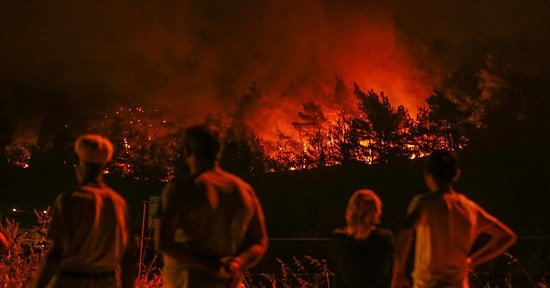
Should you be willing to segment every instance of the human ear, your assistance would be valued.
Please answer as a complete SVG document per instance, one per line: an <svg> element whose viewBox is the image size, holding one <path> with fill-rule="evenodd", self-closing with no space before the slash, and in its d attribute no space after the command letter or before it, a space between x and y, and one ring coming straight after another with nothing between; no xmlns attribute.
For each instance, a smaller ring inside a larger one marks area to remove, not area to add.
<svg viewBox="0 0 550 288"><path fill-rule="evenodd" d="M462 173L460 169L457 169L457 170L453 179L454 182L459 181L457 180L461 177L461 173Z"/></svg>

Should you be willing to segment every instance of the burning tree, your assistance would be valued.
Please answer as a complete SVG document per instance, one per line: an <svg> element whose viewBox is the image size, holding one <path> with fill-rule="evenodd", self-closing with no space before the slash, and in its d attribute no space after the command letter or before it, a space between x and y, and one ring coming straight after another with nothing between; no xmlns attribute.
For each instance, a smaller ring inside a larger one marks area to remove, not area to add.
<svg viewBox="0 0 550 288"><path fill-rule="evenodd" d="M386 162L395 159L404 158L408 158L412 155L407 149L407 144L414 144L407 142L411 140L409 134L413 123L407 111L403 106L398 106L396 110L390 103L389 98L382 92L378 94L372 90L365 92L355 85L354 93L359 102L359 113L352 121L352 127L356 132L357 138L364 147L361 157L368 162Z"/></svg>
<svg viewBox="0 0 550 288"><path fill-rule="evenodd" d="M332 91L314 88L312 94L291 83L281 98L287 108L296 108L295 118L286 130L279 127L275 135L256 129L265 129L271 125L254 125L266 110L277 107L276 115L287 112L265 99L263 89L254 82L239 97L230 113L211 114L204 121L218 126L227 135L226 152L222 161L229 169L243 175L250 175L281 170L306 169L344 164L353 161L376 163L418 157L438 148L463 149L474 140L490 143L498 136L500 144L527 138L510 136L511 131L521 136L530 128L546 132L544 106L546 89L539 80L520 73L514 73L508 66L490 56L476 67L461 67L448 75L426 100L426 105L422 107L414 120L403 106L393 106L387 95L370 90L362 90L356 83L350 92L341 78L337 77ZM142 179L168 179L173 175L178 155L181 127L161 111L137 106L118 106L116 110L98 115L103 110L83 115L72 110L69 96L53 94L49 103L42 108L32 144L14 140L15 125L4 105L0 109L0 123L2 131L0 157L6 158L6 162L24 167L35 166L39 169L54 166L70 166L73 162L72 142L80 133L91 132L103 134L113 141L117 152L107 172ZM294 104L296 99L313 99L299 105ZM271 139L263 139L258 135L272 135ZM3 102L15 101L13 96Z"/></svg>
<svg viewBox="0 0 550 288"><path fill-rule="evenodd" d="M101 119L95 121L90 124L89 131L105 135L112 141L116 151L109 172L144 180L151 179L167 180L173 176L174 170L174 161L177 151L177 130L170 121L163 119L159 111L154 109L150 114L140 106L133 108L121 107L111 115L106 115Z"/></svg>
<svg viewBox="0 0 550 288"><path fill-rule="evenodd" d="M274 171L285 170L289 170L306 169L303 165L303 160L300 152L303 148L303 144L289 135L285 134L284 132L277 128L278 140L276 146L276 151L274 156L274 160L277 164Z"/></svg>
<svg viewBox="0 0 550 288"><path fill-rule="evenodd" d="M300 142L303 143L302 156L301 162L302 167L306 168L322 167L327 166L328 145L330 145L330 136L328 124L328 120L325 115L320 105L318 105L312 101L310 101L303 104L303 111L297 113L301 121L292 122L293 127L298 131Z"/></svg>

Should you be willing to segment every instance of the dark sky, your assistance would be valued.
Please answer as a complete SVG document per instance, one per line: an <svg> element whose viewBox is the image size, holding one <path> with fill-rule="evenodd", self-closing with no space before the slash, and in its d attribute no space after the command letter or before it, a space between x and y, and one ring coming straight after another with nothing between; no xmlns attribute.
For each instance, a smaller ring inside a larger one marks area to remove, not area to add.
<svg viewBox="0 0 550 288"><path fill-rule="evenodd" d="M0 94L14 117L26 125L46 111L43 107L56 95L59 103L68 103L84 113L112 103L158 108L175 117L186 119L198 119L207 113L230 107L236 98L254 81L259 83L267 97L264 107L270 120L287 118L297 113L289 108L283 114L279 101L285 101L292 105L313 99L322 100L320 95L331 89L336 75L342 76L349 86L354 82L366 89L384 90L395 104L403 104L413 111L427 97L439 78L453 68L478 59L480 54L493 53L521 69L533 73L547 73L550 56L546 55L550 47L550 2L545 0L482 0L364 1L352 0L254 1L250 0L160 1L135 0L131 1L4 1L0 14ZM281 98L289 82L303 88L300 99Z"/></svg>

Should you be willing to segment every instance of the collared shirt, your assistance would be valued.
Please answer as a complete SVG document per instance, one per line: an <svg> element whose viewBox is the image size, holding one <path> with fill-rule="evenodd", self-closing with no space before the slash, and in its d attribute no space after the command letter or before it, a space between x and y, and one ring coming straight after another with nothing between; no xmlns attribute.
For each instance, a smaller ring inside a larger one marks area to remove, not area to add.
<svg viewBox="0 0 550 288"><path fill-rule="evenodd" d="M415 196L409 208L409 213L419 213L420 218L416 228L416 237L415 258L413 276L414 287L419 288L452 287L461 288L468 287L468 274L466 261L475 240L486 227L494 222L493 217L477 204L462 194L453 191L448 193L429 193Z"/></svg>
<svg viewBox="0 0 550 288"><path fill-rule="evenodd" d="M54 202L52 209L50 226L48 230L48 238L54 241L54 245L58 245L61 252L61 260L60 269L67 271L99 272L108 271L114 271L120 262L131 238L129 227L129 222L126 202L124 198L103 183L98 184L86 184L81 186L74 192L59 195Z"/></svg>
<svg viewBox="0 0 550 288"><path fill-rule="evenodd" d="M233 256L247 248L249 244L260 242L255 237L267 237L267 235L255 235L249 232L250 225L253 221L257 223L264 223L263 212L254 190L251 186L240 178L218 167L216 167L198 175L179 182L172 182L167 184L161 195L161 199L158 213L158 217L175 217L176 221L174 240L178 244L212 259L218 259L229 256ZM166 287L229 287L227 283L223 283L204 272L189 269L168 255L163 254L164 264L164 269L163 273Z"/></svg>

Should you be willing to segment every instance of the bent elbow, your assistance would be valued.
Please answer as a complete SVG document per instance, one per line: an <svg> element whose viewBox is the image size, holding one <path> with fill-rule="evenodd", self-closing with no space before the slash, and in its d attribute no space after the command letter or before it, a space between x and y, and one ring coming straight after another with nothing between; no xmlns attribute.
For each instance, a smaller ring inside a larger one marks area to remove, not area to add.
<svg viewBox="0 0 550 288"><path fill-rule="evenodd" d="M512 245L516 243L518 239L518 237L516 233L512 231L511 230L509 237L509 241L510 245Z"/></svg>

